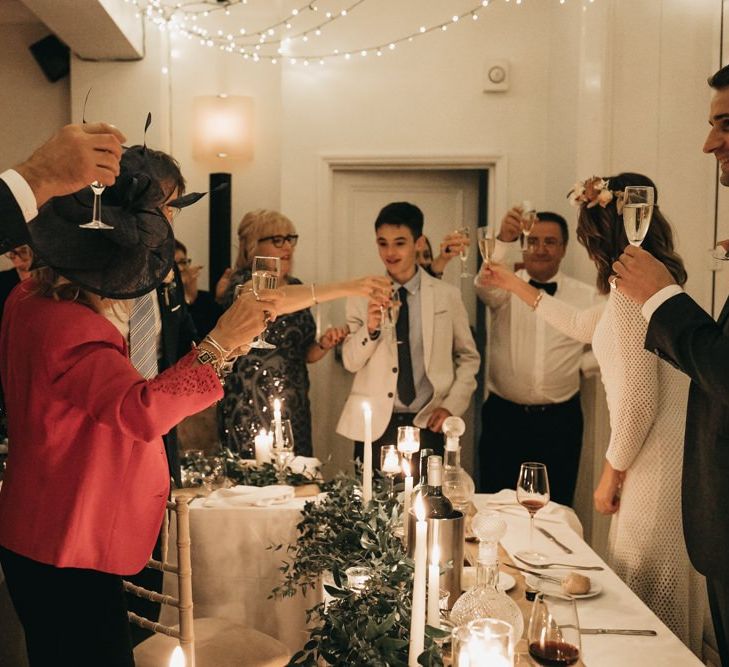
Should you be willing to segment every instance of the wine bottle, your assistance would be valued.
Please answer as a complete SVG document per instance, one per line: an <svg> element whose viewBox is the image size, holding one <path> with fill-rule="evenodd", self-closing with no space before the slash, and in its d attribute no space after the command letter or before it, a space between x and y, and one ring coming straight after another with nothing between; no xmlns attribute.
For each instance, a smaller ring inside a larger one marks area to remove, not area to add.
<svg viewBox="0 0 729 667"><path fill-rule="evenodd" d="M443 495L442 482L442 457L433 455L428 457L427 474L427 489L423 497L426 509L426 516L429 518L442 519L451 518L454 513L453 506L450 500Z"/></svg>

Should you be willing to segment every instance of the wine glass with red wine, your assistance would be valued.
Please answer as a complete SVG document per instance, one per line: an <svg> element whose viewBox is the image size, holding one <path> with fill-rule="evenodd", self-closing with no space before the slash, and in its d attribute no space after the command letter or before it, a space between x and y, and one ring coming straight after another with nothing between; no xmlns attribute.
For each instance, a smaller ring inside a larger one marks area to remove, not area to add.
<svg viewBox="0 0 729 667"><path fill-rule="evenodd" d="M575 600L565 596L540 592L536 597L532 607L527 635L529 655L540 665L551 666L573 665L579 660L581 651L580 630Z"/></svg>
<svg viewBox="0 0 729 667"><path fill-rule="evenodd" d="M516 499L529 512L530 522L529 552L520 551L517 555L526 561L535 563L546 562L548 557L534 549L534 518L537 511L546 506L549 501L550 495L548 476L545 464L536 462L526 462L521 465L516 487Z"/></svg>

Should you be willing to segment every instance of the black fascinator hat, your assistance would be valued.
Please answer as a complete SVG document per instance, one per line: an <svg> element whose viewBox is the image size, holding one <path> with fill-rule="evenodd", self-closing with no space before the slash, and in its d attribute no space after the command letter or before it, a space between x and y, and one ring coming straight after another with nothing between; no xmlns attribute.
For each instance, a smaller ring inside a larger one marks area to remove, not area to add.
<svg viewBox="0 0 729 667"><path fill-rule="evenodd" d="M90 187L71 195L51 199L40 210L38 215L28 226L32 246L37 257L38 265L47 265L72 282L100 296L117 299L131 299L147 293L159 285L172 268L174 257L174 240L172 228L160 210L147 206L149 189L155 186L151 178L142 172L133 173L123 168L113 187L106 188L102 196L101 219L113 229L91 229L78 227L92 219L93 193Z"/></svg>

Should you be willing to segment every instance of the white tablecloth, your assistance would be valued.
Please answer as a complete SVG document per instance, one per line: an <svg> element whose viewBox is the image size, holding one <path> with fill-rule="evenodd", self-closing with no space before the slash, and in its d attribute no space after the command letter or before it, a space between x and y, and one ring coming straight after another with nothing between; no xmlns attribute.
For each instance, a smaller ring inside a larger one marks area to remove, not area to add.
<svg viewBox="0 0 729 667"><path fill-rule="evenodd" d="M541 525L575 553L569 556L535 529L534 544L535 549L553 558L555 562L605 566L606 570L586 572L592 580L602 585L603 593L593 598L576 600L581 628L618 628L651 629L659 633L654 637L606 636L582 635L583 661L587 667L701 667L703 663L673 634L581 538L569 525L577 519L571 509L559 506L542 517L540 511L536 516L535 525ZM517 506L505 505L502 514L509 527L501 545L510 554L529 548L529 521L527 511ZM478 509L495 509L488 501L494 496L478 495L475 502ZM563 572L557 569L553 573Z"/></svg>
<svg viewBox="0 0 729 667"><path fill-rule="evenodd" d="M269 545L294 543L297 536L296 528L305 499L296 499L284 505L265 507L204 508L200 499L192 502L190 515L192 543L193 594L196 616L227 617L276 637L287 644L292 651L300 649L307 637L304 611L316 604L316 595L312 593L283 601L267 599L271 589L279 583L281 576L278 568L286 553L268 550ZM604 563L581 538L581 527L575 513L569 508L550 503L536 518L537 525L542 525L575 552L570 557L536 531L534 547L562 562L605 565L605 571L588 572L604 589L596 598L577 600L579 619L583 627L599 627L655 629L657 637L582 636L583 660L588 667L697 667L702 664ZM501 544L509 554L528 548L528 514L512 500L514 491L491 495L477 495L474 503L480 509L499 509L509 528Z"/></svg>

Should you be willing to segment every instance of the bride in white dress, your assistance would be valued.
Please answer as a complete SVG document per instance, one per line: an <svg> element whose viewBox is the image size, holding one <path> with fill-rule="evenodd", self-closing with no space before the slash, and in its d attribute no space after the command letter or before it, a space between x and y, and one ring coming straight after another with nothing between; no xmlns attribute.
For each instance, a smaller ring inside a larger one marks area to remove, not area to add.
<svg viewBox="0 0 729 667"><path fill-rule="evenodd" d="M630 185L651 185L653 181L641 175L624 173L608 179L591 178L572 192L573 201L580 205L577 236L598 269L597 288L609 297L606 303L582 311L529 285L503 266L483 266L479 279L483 285L509 290L535 309L537 315L565 334L592 345L600 366L610 414L611 435L602 475L594 494L595 509L603 514L613 514L608 545L608 563L629 586L693 652L701 657L702 635L706 597L704 578L690 564L683 535L681 507L681 478L688 383L688 377L643 348L647 327L639 306L610 286L611 265L628 243L620 213L623 189ZM656 205L643 247L665 263L679 284L685 283L687 276L680 257L674 251L671 227Z"/></svg>

